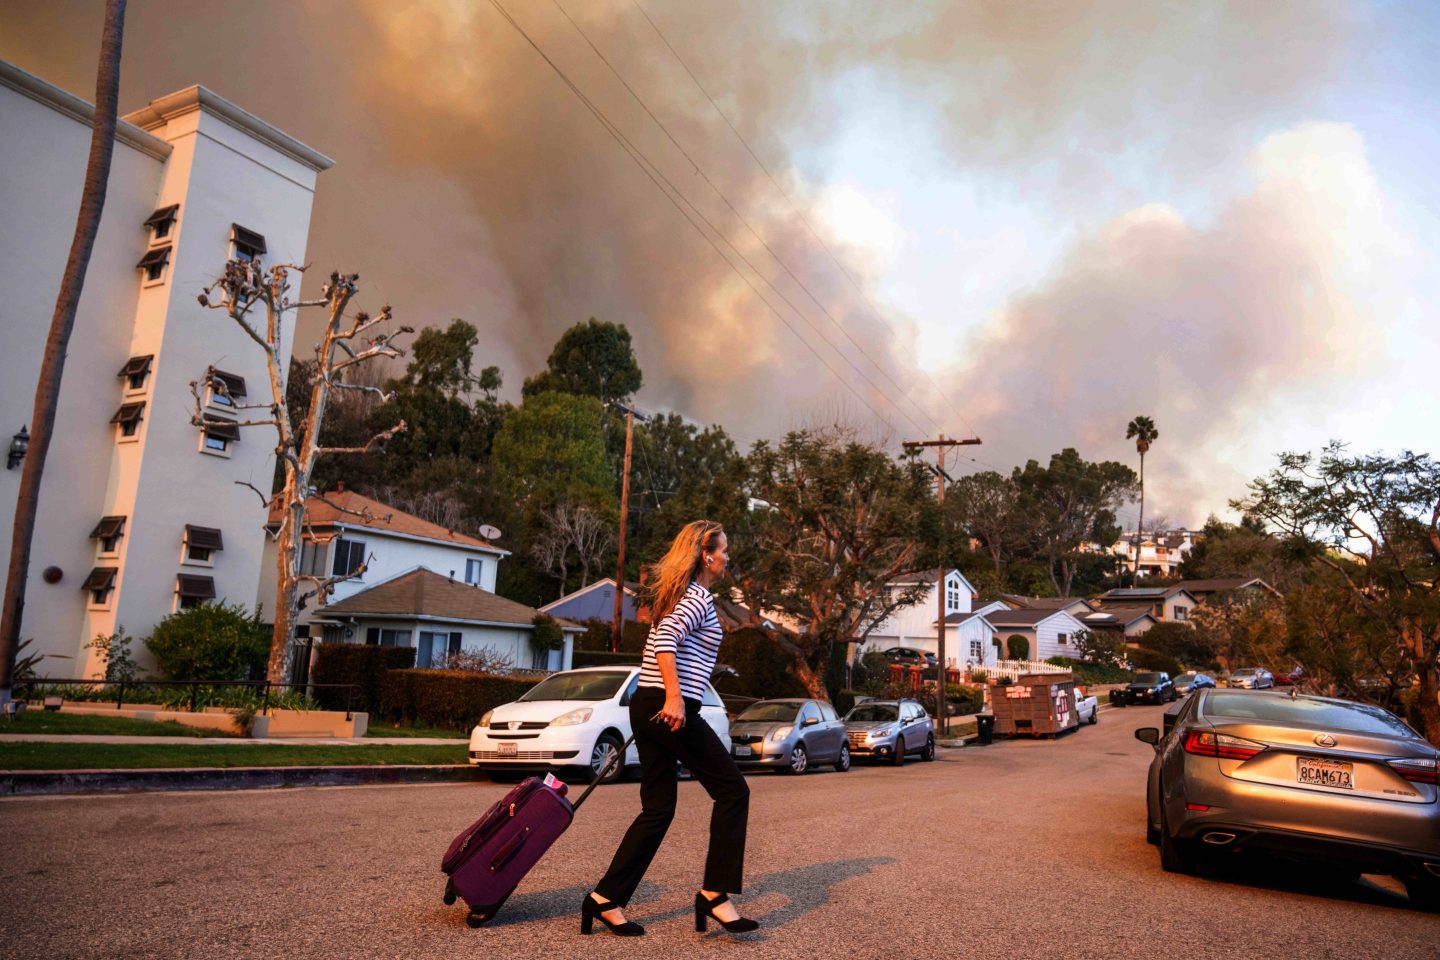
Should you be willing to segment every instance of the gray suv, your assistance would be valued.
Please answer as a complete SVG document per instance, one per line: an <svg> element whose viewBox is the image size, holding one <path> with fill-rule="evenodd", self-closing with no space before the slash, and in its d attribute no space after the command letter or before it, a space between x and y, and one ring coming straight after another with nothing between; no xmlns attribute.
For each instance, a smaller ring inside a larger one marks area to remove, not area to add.
<svg viewBox="0 0 1440 960"><path fill-rule="evenodd" d="M918 701L911 699L893 700L870 700L856 705L846 714L845 724L851 755L855 757L890 761L900 766L907 755L917 754L925 761L935 760L935 736L930 716Z"/></svg>
<svg viewBox="0 0 1440 960"><path fill-rule="evenodd" d="M832 765L837 771L846 772L851 766L851 753L846 734L846 728L831 705L826 701L803 699L776 699L753 703L736 717L729 729L733 759L739 768L773 768L787 773L802 774L815 765Z"/></svg>

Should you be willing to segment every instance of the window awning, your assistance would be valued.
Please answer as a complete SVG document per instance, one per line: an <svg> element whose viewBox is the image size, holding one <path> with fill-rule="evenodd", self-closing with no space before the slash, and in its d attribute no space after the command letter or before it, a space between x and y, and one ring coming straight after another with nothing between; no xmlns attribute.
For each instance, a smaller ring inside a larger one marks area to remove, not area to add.
<svg viewBox="0 0 1440 960"><path fill-rule="evenodd" d="M180 204L172 204L155 210L143 225L147 227L152 227L164 223L175 221Z"/></svg>
<svg viewBox="0 0 1440 960"><path fill-rule="evenodd" d="M102 518L90 535L90 539L109 539L120 536L123 532L126 516L107 516Z"/></svg>
<svg viewBox="0 0 1440 960"><path fill-rule="evenodd" d="M130 358L117 374L118 377L125 377L142 376L148 373L153 363L154 355L145 355Z"/></svg>
<svg viewBox="0 0 1440 960"><path fill-rule="evenodd" d="M197 599L213 599L216 595L213 577L184 574L178 574L177 579L177 591L181 597Z"/></svg>
<svg viewBox="0 0 1440 960"><path fill-rule="evenodd" d="M143 402L123 404L112 418L110 422L114 424L127 424L140 422L145 405Z"/></svg>
<svg viewBox="0 0 1440 960"><path fill-rule="evenodd" d="M232 240L236 243L242 245L259 254L267 253L265 237L261 234L236 224L232 223Z"/></svg>
<svg viewBox="0 0 1440 960"><path fill-rule="evenodd" d="M88 591L112 590L118 572L117 568L95 567L82 584L81 589Z"/></svg>
<svg viewBox="0 0 1440 960"><path fill-rule="evenodd" d="M186 541L190 546L214 550L223 550L222 531L218 529L187 524L185 528Z"/></svg>
<svg viewBox="0 0 1440 960"><path fill-rule="evenodd" d="M163 266L167 264L171 253L171 246L165 246L151 250L145 254L137 264L137 268L142 269L148 268L154 266Z"/></svg>
<svg viewBox="0 0 1440 960"><path fill-rule="evenodd" d="M212 368L209 373L216 392L221 392L220 388L222 384L224 389L231 397L239 398L247 396L245 379L241 376Z"/></svg>
<svg viewBox="0 0 1440 960"><path fill-rule="evenodd" d="M204 417L204 424L203 429L205 433L211 436L230 441L238 441L240 437L240 431L238 426L235 422L211 415L207 413Z"/></svg>

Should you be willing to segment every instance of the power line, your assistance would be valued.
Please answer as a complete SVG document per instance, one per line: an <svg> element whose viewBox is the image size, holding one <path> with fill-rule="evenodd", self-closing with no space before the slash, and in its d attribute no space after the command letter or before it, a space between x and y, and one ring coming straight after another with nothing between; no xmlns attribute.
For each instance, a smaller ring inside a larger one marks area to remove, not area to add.
<svg viewBox="0 0 1440 960"><path fill-rule="evenodd" d="M869 353L776 252L751 224L679 141L558 0L551 0L554 5L598 57L672 144L691 165L695 172L725 205L741 224L790 278L808 297L874 368L938 431L941 427L929 414ZM925 429L896 405L896 409L918 428ZM880 387L866 377L866 381L880 393ZM821 335L833 349L836 345Z"/></svg>
<svg viewBox="0 0 1440 960"><path fill-rule="evenodd" d="M812 237L818 242L829 258L864 300L877 320L894 332L894 329L848 268L844 265L814 227L796 202L780 184L746 139L738 130L658 26L637 0L631 0L633 4L690 79L741 144L778 193L785 199ZM950 404L971 434L978 434L961 411L959 406L924 368L917 368L942 398Z"/></svg>
<svg viewBox="0 0 1440 960"><path fill-rule="evenodd" d="M741 270L724 253L709 235L681 205L682 200L731 250L736 250L723 235L683 194L599 109L509 13L498 0L490 0L491 4L542 58L641 170L731 269L837 380L857 398L878 420L895 433L899 432L890 421L846 381L832 365L799 332ZM754 266L738 251L734 252L754 270ZM804 319L808 319L791 304L791 308ZM782 300L789 301L777 290Z"/></svg>

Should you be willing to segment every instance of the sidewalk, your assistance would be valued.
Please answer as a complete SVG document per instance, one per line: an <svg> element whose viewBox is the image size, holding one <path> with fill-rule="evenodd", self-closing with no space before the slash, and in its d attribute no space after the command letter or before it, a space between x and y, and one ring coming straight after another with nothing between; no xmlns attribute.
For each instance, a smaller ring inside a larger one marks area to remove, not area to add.
<svg viewBox="0 0 1440 960"><path fill-rule="evenodd" d="M86 743L108 745L181 745L196 746L235 745L284 746L391 745L395 746L460 745L468 744L468 738L366 737L334 738L290 737L261 739L217 737L96 735L90 734L22 734L0 733L0 744L22 742L57 743Z"/></svg>

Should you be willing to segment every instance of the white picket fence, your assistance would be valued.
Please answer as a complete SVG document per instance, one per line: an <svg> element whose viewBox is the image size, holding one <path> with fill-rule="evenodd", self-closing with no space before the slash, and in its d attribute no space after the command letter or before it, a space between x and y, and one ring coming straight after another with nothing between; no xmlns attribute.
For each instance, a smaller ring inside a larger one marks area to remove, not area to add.
<svg viewBox="0 0 1440 960"><path fill-rule="evenodd" d="M991 679L1007 679L1017 682L1021 676L1036 674L1061 674L1070 672L1069 668L1041 661L1015 660L1001 660L993 664L971 668L977 671L983 669Z"/></svg>

